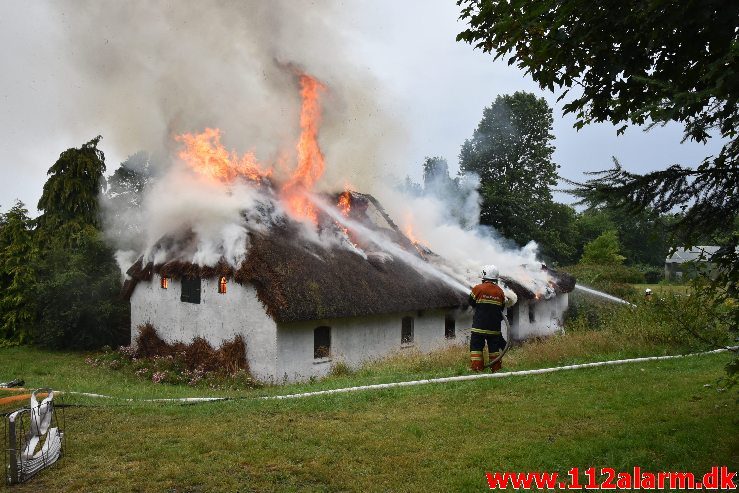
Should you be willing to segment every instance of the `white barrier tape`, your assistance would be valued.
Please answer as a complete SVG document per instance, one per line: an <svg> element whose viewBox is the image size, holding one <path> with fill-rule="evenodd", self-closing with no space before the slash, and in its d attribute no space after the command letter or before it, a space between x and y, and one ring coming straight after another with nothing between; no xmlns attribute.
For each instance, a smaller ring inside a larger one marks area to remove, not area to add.
<svg viewBox="0 0 739 493"><path fill-rule="evenodd" d="M500 378L550 373L569 370L634 363L675 359L721 353L739 350L739 345L715 350L689 354L645 357L595 362L538 369L491 373L485 373L417 380L367 385L283 395L254 397L254 399L269 400L299 398L352 392L441 383ZM101 394L73 391L68 391L63 393L97 398L120 399L130 402L169 402L192 403L222 401L235 399L231 397L199 397L143 399L121 398Z"/></svg>

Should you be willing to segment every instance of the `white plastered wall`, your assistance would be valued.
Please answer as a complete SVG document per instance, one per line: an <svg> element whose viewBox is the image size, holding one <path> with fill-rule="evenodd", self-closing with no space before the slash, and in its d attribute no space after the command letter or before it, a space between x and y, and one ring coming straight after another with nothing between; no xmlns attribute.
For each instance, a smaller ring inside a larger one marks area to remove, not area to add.
<svg viewBox="0 0 739 493"><path fill-rule="evenodd" d="M156 328L159 335L167 342L181 341L186 343L200 335L216 348L226 340L232 340L238 333L243 336L246 346L246 355L253 377L261 381L271 381L276 372L276 324L266 313L252 286L243 286L233 282L227 283L227 292L223 294L218 293L218 279L202 279L201 290L201 302L197 304L180 301L181 285L179 281L170 279L168 289L161 289L159 276L153 275L151 281L142 281L138 283L131 297L131 319L132 341L136 338L138 325L150 323Z"/></svg>
<svg viewBox="0 0 739 493"><path fill-rule="evenodd" d="M564 313L568 306L568 293L562 293L548 300L540 300L542 301L520 299L518 303L508 310L510 311L517 310L516 316L509 312L509 320L516 320L512 328L513 340L524 340L528 338L546 336L557 333L562 330ZM533 308L534 321L530 322L529 307Z"/></svg>
<svg viewBox="0 0 739 493"><path fill-rule="evenodd" d="M277 355L278 367L277 378L281 381L298 381L327 375L334 364L341 362L355 368L368 361L381 358L399 351L416 351L426 352L456 344L468 344L471 319L471 312L436 310L419 311L384 316L362 317L282 324L278 324L277 333ZM314 359L314 329L320 326L327 326L331 328L331 357L320 359ZM406 315L414 318L414 336L412 344L401 344L401 321ZM445 338L445 316L448 312L455 317L455 337L450 339Z"/></svg>

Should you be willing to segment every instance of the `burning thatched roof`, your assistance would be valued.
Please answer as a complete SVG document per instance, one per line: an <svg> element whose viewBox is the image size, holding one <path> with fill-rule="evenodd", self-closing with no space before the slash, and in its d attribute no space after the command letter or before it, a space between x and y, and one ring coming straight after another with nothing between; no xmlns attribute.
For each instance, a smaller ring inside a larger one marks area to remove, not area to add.
<svg viewBox="0 0 739 493"><path fill-rule="evenodd" d="M309 241L301 236L300 225L291 221L286 221L263 232L250 232L249 237L249 248L244 262L236 269L224 262L211 267L204 267L176 260L157 265L150 263L145 266L140 258L128 271L130 279L124 287L124 294L130 297L137 281L150 279L155 274L176 279L189 276L212 277L225 276L241 284L253 284L268 314L279 322L287 322L385 314L436 308L454 308L466 303L466 294L420 272L405 262L387 255L369 253L366 258L351 249L332 247ZM415 253L415 247L397 228L371 197L353 193L351 217L356 220L370 209L370 214L379 214L380 226L375 223L374 229L380 229L397 244Z"/></svg>
<svg viewBox="0 0 739 493"><path fill-rule="evenodd" d="M554 293L558 294L571 292L575 288L576 279L572 276L564 272L546 268L550 278L549 286ZM505 276L501 276L501 279L509 289L515 292L519 299L525 299L527 300L538 299L535 293L517 281L510 277Z"/></svg>
<svg viewBox="0 0 739 493"><path fill-rule="evenodd" d="M353 238L352 232L345 229L349 243L355 243L366 256L350 248L331 246L307 240L301 233L301 224L288 219L265 229L249 232L247 256L237 268L223 261L213 266L200 266L180 260L170 260L160 264L144 263L141 257L128 271L129 279L124 285L124 295L130 297L138 281L149 280L155 274L171 278L196 277L213 278L224 276L241 284L253 284L268 314L279 322L288 322L386 314L437 308L455 308L466 304L466 294L433 277L421 272L407 262L381 252L373 252L372 245L364 244L361 238ZM417 247L398 228L375 199L368 195L346 192L349 201L343 211L346 217L365 227L381 233L402 250L424 262L437 257L431 252ZM192 250L192 242L196 239L190 231L174 237L166 237L159 241L165 249L183 251ZM549 270L552 280L550 287L556 292L570 292L574 287L574 278L566 274ZM535 299L535 294L515 280L503 277L504 282L522 299ZM325 217L325 225L335 227L334 221Z"/></svg>

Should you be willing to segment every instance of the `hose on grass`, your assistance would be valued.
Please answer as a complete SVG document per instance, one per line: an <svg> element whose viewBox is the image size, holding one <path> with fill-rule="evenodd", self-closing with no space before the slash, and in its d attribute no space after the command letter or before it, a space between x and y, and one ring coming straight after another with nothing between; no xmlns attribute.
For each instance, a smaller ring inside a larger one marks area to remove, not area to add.
<svg viewBox="0 0 739 493"><path fill-rule="evenodd" d="M610 360L529 370L489 373L482 373L408 381L405 381L340 388L290 394L259 396L170 398L144 399L121 398L106 395L72 391L62 392L67 394L122 401L130 403L136 402L159 403L196 404L202 403L243 400L277 400L310 397L314 396L403 387L440 383L444 383L488 379L507 378L565 371L652 361L660 361L693 357L716 354L739 350L738 346L708 351L678 355L654 356L615 360ZM66 404L71 408L75 404Z"/></svg>

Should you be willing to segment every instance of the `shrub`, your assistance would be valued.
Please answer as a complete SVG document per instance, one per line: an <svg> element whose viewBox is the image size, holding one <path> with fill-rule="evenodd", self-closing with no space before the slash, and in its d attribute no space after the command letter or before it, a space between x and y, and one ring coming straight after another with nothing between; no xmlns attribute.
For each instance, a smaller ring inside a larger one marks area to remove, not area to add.
<svg viewBox="0 0 739 493"><path fill-rule="evenodd" d="M135 356L139 358L145 358L157 356L164 356L172 354L172 347L160 338L155 329L151 324L147 323L138 327L138 334L135 341L136 345L136 349Z"/></svg>
<svg viewBox="0 0 739 493"><path fill-rule="evenodd" d="M246 346L242 336L238 335L232 340L224 342L217 350L203 338L198 337L188 344L178 342L170 344L160 338L156 330L151 324L145 324L138 327L138 334L135 341L135 346L122 346L116 351L107 350L96 358L87 358L86 362L91 365L104 367L115 370L129 369L138 377L160 383L197 385L202 382L210 382L211 386L222 386L253 387L257 385L250 375L246 355Z"/></svg>
<svg viewBox="0 0 739 493"><path fill-rule="evenodd" d="M193 370L200 368L207 372L212 372L219 369L220 363L216 350L204 339L200 337L196 337L190 344L186 346L184 356L186 366L189 370Z"/></svg>
<svg viewBox="0 0 739 493"><path fill-rule="evenodd" d="M230 373L235 373L240 370L249 371L248 364L246 358L246 346L243 338L241 335L237 335L232 341L227 341L222 344L219 351L224 368Z"/></svg>
<svg viewBox="0 0 739 493"><path fill-rule="evenodd" d="M594 264L582 264L561 268L565 271L576 277L579 283L599 289L621 284L636 284L645 282L645 276L639 269L632 267L612 264L608 265Z"/></svg>

